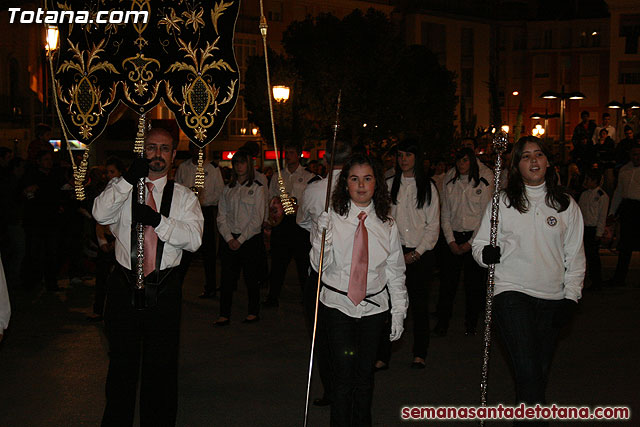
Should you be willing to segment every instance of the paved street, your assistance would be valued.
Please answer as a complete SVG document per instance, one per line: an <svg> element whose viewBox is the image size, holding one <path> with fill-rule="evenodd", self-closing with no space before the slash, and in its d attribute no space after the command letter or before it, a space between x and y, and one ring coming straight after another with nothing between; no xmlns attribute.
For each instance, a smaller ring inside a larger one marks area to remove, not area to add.
<svg viewBox="0 0 640 427"><path fill-rule="evenodd" d="M309 344L303 321L299 289L293 282L293 268L284 290L280 309L263 310L261 323L240 324L246 313L246 293L241 282L235 300L231 326L216 329L211 324L218 314L218 301L198 300L203 276L202 265L195 261L184 286L178 426L302 426ZM93 281L73 286L62 280L63 293L13 291L11 328L0 348L0 426L60 426L99 425L104 405L103 389L107 368L107 344L101 324L88 323L84 317L90 313L93 295ZM560 343L553 365L547 396L549 401L564 405L630 405L633 412L640 413L638 357L640 353L640 288L609 288L601 292L586 293L577 316ZM399 415L402 405L477 405L481 396L479 391L482 344L481 336L465 337L463 333L463 287L457 295L454 318L448 336L431 340L426 370L410 370L410 331L406 331L402 340L395 346L390 369L377 374L374 401L374 424L384 426L402 425ZM493 346L488 402L510 404L513 400L513 383L501 347L497 344ZM329 409L310 406L310 426L328 426ZM640 282L640 259L635 255L629 281L632 285ZM616 256L607 255L603 257L605 278L611 276ZM319 381L315 375L312 397L320 396ZM432 301L437 297L437 282L433 286ZM598 427L622 423L597 423ZM640 420L632 421L629 425L640 425ZM454 423L437 423L442 427Z"/></svg>

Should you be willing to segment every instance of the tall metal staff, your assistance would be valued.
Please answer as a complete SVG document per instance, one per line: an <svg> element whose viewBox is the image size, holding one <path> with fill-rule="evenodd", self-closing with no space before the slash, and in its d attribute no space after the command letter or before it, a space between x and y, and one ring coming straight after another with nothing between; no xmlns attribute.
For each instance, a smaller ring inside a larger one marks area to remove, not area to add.
<svg viewBox="0 0 640 427"><path fill-rule="evenodd" d="M495 279L495 264L489 264L488 269L486 303L485 320L483 361L481 387L481 406L486 408L489 363L491 339L492 304L493 300ZM493 141L493 149L496 154L496 162L494 172L494 193L492 199L490 237L490 245L495 247L497 243L497 238L498 218L500 195L500 178L502 170L502 155L506 150L508 142L507 136L504 132L500 131L495 133ZM484 421L480 421L480 425L484 426Z"/></svg>
<svg viewBox="0 0 640 427"><path fill-rule="evenodd" d="M268 26L266 18L263 11L263 0L260 0L260 22L259 26L263 42L264 55L266 71L267 87L270 117L275 155L276 155L276 165L278 178L279 194L283 209L286 215L291 215L295 214L294 202L289 195L286 190L282 176L280 164L280 158L276 138L275 126L272 101L271 92L270 73L268 59L267 36L267 32Z"/></svg>
<svg viewBox="0 0 640 427"><path fill-rule="evenodd" d="M319 296L321 284L326 233L326 228L323 228L322 233L320 255L318 267L318 277L316 291L313 330L309 363L307 384L305 405L304 426L307 427L310 390L314 358L315 340L316 336L319 302ZM328 212L332 187L333 172L337 134L339 126L339 119L341 100L341 89L338 95L336 114L336 119L333 131L333 137L330 158L329 170L327 178L327 188L326 192L324 212Z"/></svg>

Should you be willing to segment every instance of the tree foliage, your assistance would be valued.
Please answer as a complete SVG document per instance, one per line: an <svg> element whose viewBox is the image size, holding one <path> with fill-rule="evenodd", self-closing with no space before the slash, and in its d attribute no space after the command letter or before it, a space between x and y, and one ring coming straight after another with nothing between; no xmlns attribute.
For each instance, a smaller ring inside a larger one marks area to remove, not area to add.
<svg viewBox="0 0 640 427"><path fill-rule="evenodd" d="M364 143L374 149L379 148L383 142L400 138L406 134L416 135L422 140L426 151L441 151L450 145L453 133L454 108L456 104L454 74L438 64L436 56L423 46L405 46L399 32L383 13L371 9L365 13L357 9L341 20L330 14L291 23L282 38L286 57L273 54L269 55L273 84L280 78L292 88L290 104L285 104L283 134L301 141L321 140L330 138L335 117L338 92L343 91L340 115L341 130L346 138L359 143ZM250 120L259 125L265 137L265 129L269 129L263 57L254 57L250 61L245 83L245 98Z"/></svg>

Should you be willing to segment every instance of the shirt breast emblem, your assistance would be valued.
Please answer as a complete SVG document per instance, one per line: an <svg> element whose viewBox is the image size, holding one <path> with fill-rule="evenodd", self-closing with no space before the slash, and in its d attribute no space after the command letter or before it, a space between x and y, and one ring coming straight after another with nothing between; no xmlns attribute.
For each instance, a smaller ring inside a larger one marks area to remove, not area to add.
<svg viewBox="0 0 640 427"><path fill-rule="evenodd" d="M554 227L557 223L557 218L556 218L553 216L549 216L546 220L547 224L552 227Z"/></svg>
<svg viewBox="0 0 640 427"><path fill-rule="evenodd" d="M482 193L482 189L477 189L476 192L477 195L480 195Z"/></svg>
<svg viewBox="0 0 640 427"><path fill-rule="evenodd" d="M298 182L303 182L303 178L300 177L298 180Z"/></svg>
<svg viewBox="0 0 640 427"><path fill-rule="evenodd" d="M251 189L248 193L248 195L253 195L254 193L253 189L252 191Z"/></svg>

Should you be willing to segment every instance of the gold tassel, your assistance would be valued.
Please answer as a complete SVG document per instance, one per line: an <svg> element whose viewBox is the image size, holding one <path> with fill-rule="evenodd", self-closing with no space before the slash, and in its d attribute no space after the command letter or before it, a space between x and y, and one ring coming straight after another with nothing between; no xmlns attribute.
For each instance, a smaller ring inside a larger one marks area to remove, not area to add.
<svg viewBox="0 0 640 427"><path fill-rule="evenodd" d="M203 148L200 148L199 151L197 168L195 176L194 185L192 189L197 196L199 195L200 191L204 189L205 180L204 165L204 155Z"/></svg>
<svg viewBox="0 0 640 427"><path fill-rule="evenodd" d="M145 127L146 125L145 115L143 114L139 116L138 124L138 128L135 140L134 148L133 152L140 157L144 157L144 143L146 131Z"/></svg>
<svg viewBox="0 0 640 427"><path fill-rule="evenodd" d="M290 197L286 190L282 176L278 176L278 181L280 194L280 198L281 202L285 215L292 215L296 213L295 207L296 201L294 197Z"/></svg>
<svg viewBox="0 0 640 427"><path fill-rule="evenodd" d="M73 171L75 183L75 190L76 198L79 202L85 200L85 194L84 183L88 166L89 147L88 145L84 152L82 160L79 166L74 166Z"/></svg>

